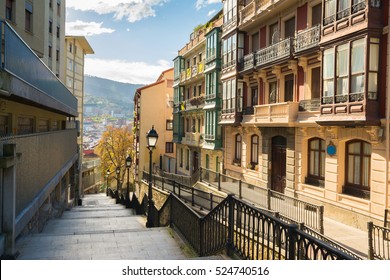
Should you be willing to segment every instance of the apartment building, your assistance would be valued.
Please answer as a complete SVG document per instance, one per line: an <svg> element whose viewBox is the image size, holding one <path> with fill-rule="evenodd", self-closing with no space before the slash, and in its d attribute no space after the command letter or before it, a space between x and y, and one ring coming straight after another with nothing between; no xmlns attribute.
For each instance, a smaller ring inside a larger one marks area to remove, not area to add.
<svg viewBox="0 0 390 280"><path fill-rule="evenodd" d="M176 164L176 153L173 141L173 67L163 72L155 82L140 88L136 90L134 97L134 121L133 125L134 141L134 147L135 155L133 159L135 163L134 166L135 177L138 182L142 180L142 171L149 171L149 152L147 148L147 144L146 135L153 126L159 136L156 147L153 152L152 164L153 168L153 172L160 170L172 173L174 173Z"/></svg>
<svg viewBox="0 0 390 280"><path fill-rule="evenodd" d="M220 36L221 32L220 27L222 23L222 12L220 12L204 25L196 29L190 36L190 41L178 52L178 56L174 60L174 139L177 149L177 164L176 173L191 176L197 172L201 166L215 170L219 170L222 162L222 135L221 130L217 125L220 112L220 92L221 92L219 80L221 63L220 52Z"/></svg>
<svg viewBox="0 0 390 280"><path fill-rule="evenodd" d="M224 1L224 22L222 28L223 61L222 65L223 105L220 123L224 128L225 152L224 156L226 173L267 188L325 206L325 212L327 216L364 229L369 219L383 220L384 209L389 208L389 151L388 108L385 104L389 98L387 81L388 71L388 1L347 0L299 1L258 1L254 0L242 1Z"/></svg>
<svg viewBox="0 0 390 280"><path fill-rule="evenodd" d="M23 40L25 41L36 54L63 83L65 83L65 75L63 67L63 59L65 52L65 21L66 13L65 0L28 0L24 1L8 0L0 0L0 17L6 20Z"/></svg>
<svg viewBox="0 0 390 280"><path fill-rule="evenodd" d="M84 36L75 36L67 35L65 38L65 47L66 59L63 65L64 69L64 73L66 73L66 86L77 99L78 103L78 116L76 120L78 124L79 133L77 141L79 148L79 153L80 157L79 161L80 165L83 161L82 157L83 153L83 137L84 105L84 73L85 55L90 54L94 54L94 51ZM84 185L82 179L82 168L79 168L80 171L79 178L80 193L83 193Z"/></svg>
<svg viewBox="0 0 390 280"><path fill-rule="evenodd" d="M11 255L15 253L15 239L25 233L41 231L47 219L51 216L60 215L65 208L73 204L75 196L78 153L77 148L77 132L75 122L77 115L77 100L58 77L62 72L60 55L64 45L63 36L53 40L54 49L59 49L58 61L49 57L49 19L57 19L61 16L64 23L64 1L57 1L55 8L52 1L0 1L1 62L0 77L0 155L1 218L0 255ZM59 34L64 32L64 25L60 25ZM55 9L55 16L51 16Z"/></svg>

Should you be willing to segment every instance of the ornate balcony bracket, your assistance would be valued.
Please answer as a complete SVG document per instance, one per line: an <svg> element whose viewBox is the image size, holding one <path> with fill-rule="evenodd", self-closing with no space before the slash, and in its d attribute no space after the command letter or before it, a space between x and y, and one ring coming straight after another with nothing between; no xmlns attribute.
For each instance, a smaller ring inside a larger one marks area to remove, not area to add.
<svg viewBox="0 0 390 280"><path fill-rule="evenodd" d="M306 57L300 57L298 60L298 66L302 67L304 72L306 73L307 71L308 62L308 58Z"/></svg>
<svg viewBox="0 0 390 280"><path fill-rule="evenodd" d="M293 72L296 76L298 72L298 66L297 61L293 60L292 60L288 62L288 68L293 71Z"/></svg>
<svg viewBox="0 0 390 280"><path fill-rule="evenodd" d="M272 70L272 73L276 75L278 78L280 76L281 72L281 67L279 66L274 66Z"/></svg>
<svg viewBox="0 0 390 280"><path fill-rule="evenodd" d="M370 140L371 141L373 145L379 145L383 140L383 132L384 132L383 128L382 128L378 126L374 126L367 128L366 132L368 133Z"/></svg>

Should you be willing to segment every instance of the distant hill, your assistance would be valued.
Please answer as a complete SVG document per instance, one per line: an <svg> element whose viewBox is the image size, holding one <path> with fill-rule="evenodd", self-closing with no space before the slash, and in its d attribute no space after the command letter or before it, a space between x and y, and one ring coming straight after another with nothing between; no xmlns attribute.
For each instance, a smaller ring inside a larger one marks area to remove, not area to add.
<svg viewBox="0 0 390 280"><path fill-rule="evenodd" d="M105 112L109 113L112 111L122 111L128 112L132 114L134 106L133 101L134 96L136 89L144 86L140 84L135 84L123 83L115 81L97 77L85 75L84 80L84 87L85 99L84 104L93 105L97 105L102 108Z"/></svg>

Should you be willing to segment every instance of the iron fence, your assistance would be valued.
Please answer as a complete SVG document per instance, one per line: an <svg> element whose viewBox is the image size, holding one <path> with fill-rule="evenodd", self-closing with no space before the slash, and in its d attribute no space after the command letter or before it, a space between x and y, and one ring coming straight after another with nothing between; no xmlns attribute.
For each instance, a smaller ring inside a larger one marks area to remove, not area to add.
<svg viewBox="0 0 390 280"><path fill-rule="evenodd" d="M373 222L368 222L368 259L390 260L390 228L374 225Z"/></svg>
<svg viewBox="0 0 390 280"><path fill-rule="evenodd" d="M286 195L269 189L262 188L258 186L248 183L236 178L211 171L207 169L201 168L200 177L200 181L215 187L219 190L228 193L234 194L239 198L255 204L262 208L275 212L278 212L282 215L298 223L304 223L305 225L322 233L324 232L323 219L324 211L324 207L312 204Z"/></svg>

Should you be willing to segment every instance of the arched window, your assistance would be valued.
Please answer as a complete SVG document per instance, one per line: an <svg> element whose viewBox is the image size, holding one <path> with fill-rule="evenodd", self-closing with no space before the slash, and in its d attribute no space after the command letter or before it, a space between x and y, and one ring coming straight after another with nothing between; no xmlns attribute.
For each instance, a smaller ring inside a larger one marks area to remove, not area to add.
<svg viewBox="0 0 390 280"><path fill-rule="evenodd" d="M308 143L308 175L306 179L306 183L309 184L324 187L325 171L325 140L318 138L311 138Z"/></svg>
<svg viewBox="0 0 390 280"><path fill-rule="evenodd" d="M234 162L240 163L241 161L241 157L242 143L242 139L240 134L237 134L235 137L235 155Z"/></svg>
<svg viewBox="0 0 390 280"><path fill-rule="evenodd" d="M355 196L366 199L370 199L370 173L371 151L372 151L371 144L360 140L353 140L346 143L346 149L345 184L343 188L343 193Z"/></svg>
<svg viewBox="0 0 390 280"><path fill-rule="evenodd" d="M251 138L251 161L252 165L256 165L258 164L259 148L259 137L257 135L253 135Z"/></svg>

